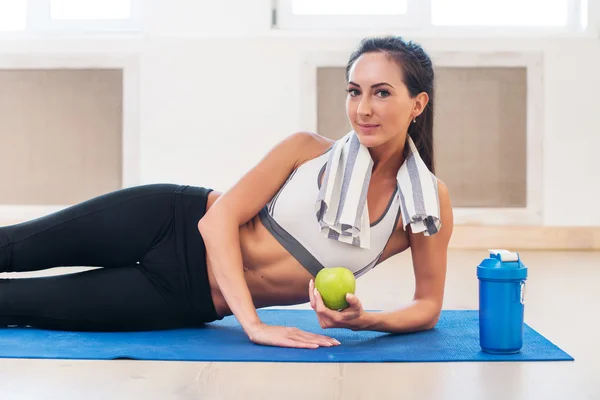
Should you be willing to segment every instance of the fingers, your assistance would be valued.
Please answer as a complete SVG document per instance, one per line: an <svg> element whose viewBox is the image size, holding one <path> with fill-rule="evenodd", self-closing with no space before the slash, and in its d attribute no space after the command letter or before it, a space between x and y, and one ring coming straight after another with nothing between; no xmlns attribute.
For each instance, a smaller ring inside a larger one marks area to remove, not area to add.
<svg viewBox="0 0 600 400"><path fill-rule="evenodd" d="M295 328L292 332L293 336L291 337L295 340L305 341L310 343L320 345L318 346L328 347L340 345L340 342L333 338L324 335L316 334L308 332Z"/></svg>
<svg viewBox="0 0 600 400"><path fill-rule="evenodd" d="M348 293L346 296L346 300L348 303L350 307L348 307L354 310L354 311L358 311L362 310L362 305L360 301L356 295Z"/></svg>
<svg viewBox="0 0 600 400"><path fill-rule="evenodd" d="M330 347L340 345L340 342L335 339L322 335L306 332L294 327L272 326L266 326L252 335L251 339L254 343L263 345L283 347L289 347L311 349L315 349L319 347Z"/></svg>
<svg viewBox="0 0 600 400"><path fill-rule="evenodd" d="M333 347L339 344L334 343L333 342L321 339L299 339L298 342L306 343L307 344L318 347Z"/></svg>
<svg viewBox="0 0 600 400"><path fill-rule="evenodd" d="M357 301L358 303L358 299L354 294L350 293L347 293L346 296L346 300L351 306L356 305Z"/></svg>
<svg viewBox="0 0 600 400"><path fill-rule="evenodd" d="M313 309L315 309L316 305L315 304L314 290L315 291L313 278L311 279L309 283L309 294L310 304Z"/></svg>
<svg viewBox="0 0 600 400"><path fill-rule="evenodd" d="M308 349L314 349L319 348L319 344L315 343L310 343L305 341L301 341L292 339L286 339L276 346L283 347L301 348Z"/></svg>
<svg viewBox="0 0 600 400"><path fill-rule="evenodd" d="M339 314L343 321L350 321L355 319L359 317L363 313L363 309L361 304L357 296L353 294L347 294L346 299L349 305L350 306L340 312Z"/></svg>
<svg viewBox="0 0 600 400"><path fill-rule="evenodd" d="M327 327L328 325L324 320L322 313L324 305L319 293L317 289L315 288L314 281L311 279L309 283L309 295L311 308L316 312L317 318L320 326L323 328Z"/></svg>
<svg viewBox="0 0 600 400"><path fill-rule="evenodd" d="M319 292L315 288L314 292L316 311L320 314L326 316L330 318L335 318L335 313L336 315L337 311L329 309L324 303L321 296Z"/></svg>
<svg viewBox="0 0 600 400"><path fill-rule="evenodd" d="M321 312L328 308L325 306L319 291L315 288L313 290L313 296L315 300L316 311Z"/></svg>
<svg viewBox="0 0 600 400"><path fill-rule="evenodd" d="M342 322L343 317L339 311L330 309L325 305L319 292L315 288L314 292L315 302L315 308L320 326L325 329L330 328L341 327L340 323Z"/></svg>
<svg viewBox="0 0 600 400"><path fill-rule="evenodd" d="M332 347L338 345L325 340L312 339L300 338L287 338L274 345L282 347L288 347L314 349L321 347Z"/></svg>

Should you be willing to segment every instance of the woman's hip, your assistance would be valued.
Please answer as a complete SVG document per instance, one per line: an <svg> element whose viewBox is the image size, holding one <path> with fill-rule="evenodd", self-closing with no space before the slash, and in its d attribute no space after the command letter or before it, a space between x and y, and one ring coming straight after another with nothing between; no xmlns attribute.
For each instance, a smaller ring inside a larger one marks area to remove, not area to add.
<svg viewBox="0 0 600 400"><path fill-rule="evenodd" d="M198 317L199 322L209 322L220 318L214 307L208 275L205 244L198 229L198 222L206 212L209 195L213 190L209 188L185 185L180 185L176 191L174 206L174 226L176 238L177 255L184 268L183 282L191 304Z"/></svg>

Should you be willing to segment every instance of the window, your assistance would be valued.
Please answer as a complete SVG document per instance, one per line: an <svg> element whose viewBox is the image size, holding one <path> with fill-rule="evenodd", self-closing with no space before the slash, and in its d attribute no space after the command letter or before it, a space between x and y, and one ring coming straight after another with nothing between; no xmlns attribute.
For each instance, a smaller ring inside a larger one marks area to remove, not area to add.
<svg viewBox="0 0 600 400"><path fill-rule="evenodd" d="M296 15L381 15L406 14L408 0L399 0L395 1L385 0L372 0L369 2L362 0L292 0L292 13Z"/></svg>
<svg viewBox="0 0 600 400"><path fill-rule="evenodd" d="M50 17L57 20L61 19L66 20L80 19L84 20L119 19L127 19L131 17L131 0L51 0Z"/></svg>
<svg viewBox="0 0 600 400"><path fill-rule="evenodd" d="M140 9L143 0L37 0L49 3L43 16L37 21L41 30L48 32L78 32L82 33L107 32L128 32L141 30L141 20Z"/></svg>
<svg viewBox="0 0 600 400"><path fill-rule="evenodd" d="M368 1L362 0L278 0L277 21L278 28L287 29L337 30L342 29L350 30L359 29L371 30L376 29L391 29L399 27L417 27L420 20L419 16L423 9L422 5L427 2L422 0L372 0Z"/></svg>
<svg viewBox="0 0 600 400"><path fill-rule="evenodd" d="M580 25L583 29L587 28L588 24L588 0L585 0L581 2L580 9L580 22L579 20Z"/></svg>
<svg viewBox="0 0 600 400"><path fill-rule="evenodd" d="M77 33L120 32L132 32L141 31L141 5L143 0L0 0L0 32L12 32L18 34Z"/></svg>
<svg viewBox="0 0 600 400"><path fill-rule="evenodd" d="M470 0L432 0L432 24L446 26L567 26L570 0L502 0L492 1Z"/></svg>
<svg viewBox="0 0 600 400"><path fill-rule="evenodd" d="M0 32L21 31L25 30L27 25L27 0L0 0Z"/></svg>
<svg viewBox="0 0 600 400"><path fill-rule="evenodd" d="M361 0L278 0L275 25L280 29L313 30L337 31L341 29L352 30L383 31L410 29L412 33L417 30L424 32L443 33L455 31L508 33L530 31L566 33L585 30L587 26L587 4L589 0L372 0L368 2Z"/></svg>

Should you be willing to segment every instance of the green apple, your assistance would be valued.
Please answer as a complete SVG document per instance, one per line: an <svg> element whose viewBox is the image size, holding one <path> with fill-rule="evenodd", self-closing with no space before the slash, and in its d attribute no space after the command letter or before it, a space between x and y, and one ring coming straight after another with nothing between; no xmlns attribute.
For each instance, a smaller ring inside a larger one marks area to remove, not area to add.
<svg viewBox="0 0 600 400"><path fill-rule="evenodd" d="M325 305L332 310L340 310L349 306L346 300L346 293L355 294L356 281L352 272L346 268L342 267L334 267L332 268L324 268L319 271L315 278L315 286L322 298Z"/></svg>

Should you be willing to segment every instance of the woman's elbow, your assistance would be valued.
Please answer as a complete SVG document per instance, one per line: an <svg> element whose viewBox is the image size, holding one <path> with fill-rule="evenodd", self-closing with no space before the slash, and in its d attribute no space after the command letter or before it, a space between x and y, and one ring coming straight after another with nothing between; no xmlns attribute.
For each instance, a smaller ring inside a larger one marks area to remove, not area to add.
<svg viewBox="0 0 600 400"><path fill-rule="evenodd" d="M439 322L440 314L438 314L440 313L436 314L430 318L428 320L425 325L424 329L427 330L429 330L435 328Z"/></svg>
<svg viewBox="0 0 600 400"><path fill-rule="evenodd" d="M207 231L216 225L215 221L220 220L222 223L224 219L220 214L220 209L216 206L214 206L209 210L202 216L198 222L197 226L201 233L207 233Z"/></svg>
<svg viewBox="0 0 600 400"><path fill-rule="evenodd" d="M424 330L429 330L435 328L437 325L441 316L441 306L437 305L433 306L433 304L425 319L424 328Z"/></svg>

